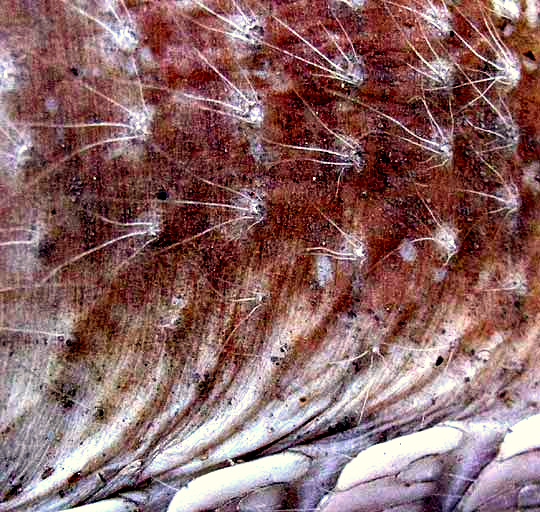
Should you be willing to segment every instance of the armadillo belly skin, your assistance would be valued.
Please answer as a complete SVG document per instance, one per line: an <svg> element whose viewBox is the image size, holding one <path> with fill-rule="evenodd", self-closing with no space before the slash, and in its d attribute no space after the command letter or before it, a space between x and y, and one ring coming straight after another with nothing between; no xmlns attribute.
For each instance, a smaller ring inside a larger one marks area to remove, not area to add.
<svg viewBox="0 0 540 512"><path fill-rule="evenodd" d="M483 512L540 512L540 2L531 0L0 0L0 512Z"/></svg>

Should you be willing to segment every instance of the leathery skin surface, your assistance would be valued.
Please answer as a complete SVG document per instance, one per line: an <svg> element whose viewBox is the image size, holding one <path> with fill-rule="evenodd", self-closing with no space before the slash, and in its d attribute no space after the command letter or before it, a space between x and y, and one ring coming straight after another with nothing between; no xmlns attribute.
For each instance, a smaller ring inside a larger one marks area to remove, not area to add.
<svg viewBox="0 0 540 512"><path fill-rule="evenodd" d="M372 512L540 510L540 285L540 86L540 6L537 0L0 0L0 512L42 511L119 512L271 511Z"/></svg>

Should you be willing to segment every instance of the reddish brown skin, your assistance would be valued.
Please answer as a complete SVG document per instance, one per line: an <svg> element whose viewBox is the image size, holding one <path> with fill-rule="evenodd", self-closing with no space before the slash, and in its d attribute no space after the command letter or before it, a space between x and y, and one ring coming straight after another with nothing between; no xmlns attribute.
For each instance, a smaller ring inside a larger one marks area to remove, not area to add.
<svg viewBox="0 0 540 512"><path fill-rule="evenodd" d="M66 314L74 318L73 334L62 346L50 347L58 369L47 383L43 407L62 407L68 415L76 403L99 403L87 432L101 428L119 402L130 397L157 364L163 346L171 362L170 376L160 383L164 401L183 363L206 344L224 343L215 373L201 377L196 404L211 408L226 391L225 369L255 365L257 360L235 354L260 352L267 335L298 299L308 297L312 315L325 305L329 312L280 361L283 379L328 343L329 334L339 329L338 318L351 312L393 319L380 350L383 356L398 337L422 340L454 304L465 305L476 319L452 357L467 357L479 342L502 330L518 341L537 325L540 308L540 212L537 195L522 183L524 169L540 159L539 71L524 73L516 89L507 94L508 107L520 129L520 140L515 152L498 153L491 162L519 187L522 204L512 229L501 214L487 214L494 202L458 190L471 189L492 194L499 188L492 175L479 176L480 161L472 152L484 142L459 116L455 116L453 164L429 170L426 152L399 139L401 129L358 102L398 119L416 133L429 133L430 125L420 100L423 86L406 63L416 62L396 21L411 29L412 45L427 50L414 15L371 0L360 16L341 4L334 10L365 63L366 79L358 90L318 76L309 66L267 47L233 55L229 37L201 27L221 27L214 17L195 7L180 16L173 2L127 1L140 30L142 46L150 47L155 59L142 76L144 96L156 111L150 139L140 143L143 157L107 159L105 146L62 161L73 150L100 139L99 130L66 130L63 143L54 129L33 129L35 153L16 186L0 181L0 225L20 224L29 210L41 211L47 230L36 251L38 264L35 274L9 274L9 252L0 252L0 279L3 326L22 316L28 319ZM111 98L136 97L136 90L114 66L105 67L84 45L97 28L56 1L3 1L0 29L10 47L24 52L26 80L3 100L5 110L19 122L63 123L115 119L115 108L81 87L85 71L97 65L104 77L91 83ZM327 166L293 159L300 153L265 143L269 162L258 163L250 151L249 139L260 133L268 140L296 145L323 145L328 135L313 118L300 97L333 129L363 140L366 164L362 172L346 170L336 193L338 171ZM220 70L240 81L245 70L263 99L266 111L262 128L256 129L174 98L174 92L184 90L217 98L226 89L220 79L191 49L197 48ZM231 218L231 213L175 204L176 199L229 202L232 195L202 182L199 177L231 188L264 191L266 202L265 219L235 241L229 238L235 231L217 231L184 243L208 227ZM485 394L487 384L494 395L509 387L522 370L535 371L534 346L508 346L478 382L465 386L456 403L434 414L431 421L452 417ZM62 269L50 282L38 284L51 270L74 256L117 236L118 231L94 214L125 223L155 209L161 212L162 228L157 239L118 272L113 271L120 260L134 252L129 241L95 253ZM324 217L344 227L360 226L370 255L363 269L339 262L333 283L325 290L314 284L314 259L306 251L324 241L328 247L341 247L343 237ZM297 2L249 2L254 11L284 19L318 48L329 48L319 22L340 35L340 28L324 0ZM433 281L431 272L443 262L435 243L417 243L418 257L412 265L400 259L398 249L403 239L426 237L435 226L426 201L440 219L450 222L459 232L460 250L448 263L448 276L441 284ZM490 267L499 278L518 261L522 263L530 291L519 299L511 293L486 293L475 289L480 273ZM177 271L185 276L193 296L173 333L152 328L161 313L157 305L172 298ZM240 298L254 292L243 288L245 275L264 276L267 299L255 315L244 321L253 305L239 304L232 316L222 297L235 289ZM506 43L518 57L530 52L540 60L539 33L520 21ZM268 16L264 38L273 45L312 59L309 49ZM137 368L115 383L114 395L105 390L108 363L121 345ZM21 347L31 352L34 341L24 335L2 333L2 360L21 370ZM464 66L478 67L478 61L454 36L447 39ZM454 30L481 47L481 42L456 8ZM444 126L449 125L448 103L443 94L428 100ZM479 2L462 2L462 13L479 25L486 6ZM455 90L454 111L476 96L469 87ZM130 433L134 447L152 422L151 416ZM205 326L212 322L220 326L221 339L204 339ZM48 115L43 105L47 97L60 98L58 114ZM6 502L23 488L8 475ZM0 433L2 443L18 438L16 425ZM38 469L44 479L55 471L47 461ZM84 475L77 474L67 481L71 489ZM279 397L281 383L269 393ZM377 421L377 411L370 411L370 420ZM253 73L264 68L266 78ZM367 372L368 360L358 368ZM223 13L231 6L220 2Z"/></svg>

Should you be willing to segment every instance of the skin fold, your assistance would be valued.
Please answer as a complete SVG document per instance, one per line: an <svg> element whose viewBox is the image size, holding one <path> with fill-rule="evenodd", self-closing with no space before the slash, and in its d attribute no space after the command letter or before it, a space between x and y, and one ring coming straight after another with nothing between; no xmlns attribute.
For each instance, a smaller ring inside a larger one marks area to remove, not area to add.
<svg viewBox="0 0 540 512"><path fill-rule="evenodd" d="M160 511L473 511L540 510L539 404L540 261L539 8L536 2L401 0L338 1L0 0L0 399L0 512L76 510L81 512Z"/></svg>

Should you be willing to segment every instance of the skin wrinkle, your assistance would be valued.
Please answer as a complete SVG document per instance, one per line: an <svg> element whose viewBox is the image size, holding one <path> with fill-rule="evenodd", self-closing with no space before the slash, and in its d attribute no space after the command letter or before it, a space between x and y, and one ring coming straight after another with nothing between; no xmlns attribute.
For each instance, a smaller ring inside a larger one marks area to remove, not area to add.
<svg viewBox="0 0 540 512"><path fill-rule="evenodd" d="M522 55L540 55L537 25L508 19L486 0L458 4L433 0L402 0L377 2L236 0L182 1L99 0L53 1L0 0L0 145L0 368L0 512L53 511L128 495L145 510L166 510L176 489L214 471L297 449L304 454L326 442L339 447L339 464L325 463L322 448L307 476L283 484L283 509L314 507L330 494L342 468L364 447L432 427L444 421L484 418L508 427L537 410L538 371L534 356L539 324L539 215L534 163L539 160L538 71L522 67ZM438 57L451 64L451 81L438 87L428 64ZM349 160L345 141L361 144L360 166ZM512 191L511 210L496 200L504 190ZM403 241L411 242L415 255L403 259ZM320 255L327 258L321 279Z"/></svg>

